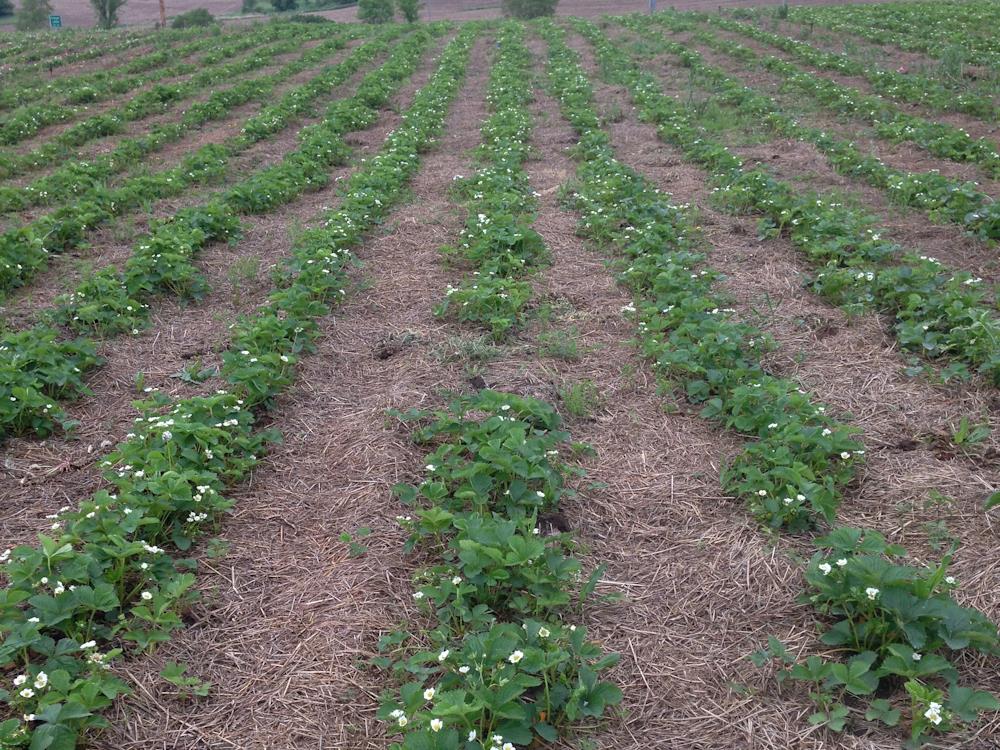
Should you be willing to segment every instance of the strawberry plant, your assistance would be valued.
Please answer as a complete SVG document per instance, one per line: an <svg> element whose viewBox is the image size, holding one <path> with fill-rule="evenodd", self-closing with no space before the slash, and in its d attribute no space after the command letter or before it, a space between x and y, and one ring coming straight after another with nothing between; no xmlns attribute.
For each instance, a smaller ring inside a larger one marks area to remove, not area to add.
<svg viewBox="0 0 1000 750"><path fill-rule="evenodd" d="M522 27L515 23L504 24L498 38L496 62L491 70L487 98L491 113L481 128L482 141L477 154L485 165L470 178L456 178L454 191L468 205L469 215L456 247L442 247L442 254L477 269L457 287L449 287L443 300L435 309L435 314L479 325L488 329L496 341L506 338L526 323L526 311L532 297L532 287L524 278L548 260L544 239L530 227L536 202L522 164L528 155L531 120L525 109L531 98L530 89L523 86L529 56L523 41Z"/></svg>
<svg viewBox="0 0 1000 750"><path fill-rule="evenodd" d="M595 571L589 586L579 587L580 565L571 555L574 546L570 534L541 535L538 519L557 508L561 497L571 492L566 479L578 472L560 459L568 438L553 407L537 400L486 390L452 403L447 410L433 414L414 412L398 415L406 421L427 420L413 435L417 443L435 448L424 457L426 477L417 484L400 484L394 491L413 511L401 522L412 531L407 547L427 546L441 556L441 562L420 572L415 600L439 625L429 633L432 650L417 642L407 647L405 633L382 639L381 648L393 655L376 660L404 679L417 674L421 680L404 682L398 693L386 693L378 715L404 736L397 748L482 748L533 744L536 738L554 743L568 724L588 718L598 719L622 698L621 690L598 676L618 660L587 640L585 628L563 621L572 603L584 600L601 570Z"/></svg>
<svg viewBox="0 0 1000 750"><path fill-rule="evenodd" d="M180 615L194 597L189 561L175 560L165 549L188 550L232 504L223 495L225 488L241 480L257 463L273 433L253 431L256 410L287 383L294 355L277 352L308 351L307 342L317 334L316 319L342 298L349 250L399 196L418 165L417 151L428 144L441 125L448 105L457 91L478 27L470 26L450 42L430 83L418 92L401 128L391 133L382 151L351 178L345 203L297 242L280 285L265 305L239 327L233 345L240 348L257 339L275 355L258 358L250 372L231 365L223 369L233 391L174 401L156 392L137 405L143 413L132 432L101 462L109 488L100 490L74 510L65 509L37 547L23 545L1 554L7 586L0 595L0 663L17 663L22 671L14 680L16 690L0 693L17 717L0 723L0 738L8 747L76 747L84 732L107 725L98 712L129 688L107 671L122 649L150 650L184 624ZM379 190L379 213L372 213L369 201L355 200L369 190ZM230 363L234 354L252 359L250 350L238 349L223 356Z"/></svg>
<svg viewBox="0 0 1000 750"><path fill-rule="evenodd" d="M837 422L793 383L764 372L757 359L772 343L748 325L731 321L724 299L710 289L716 276L692 248L696 237L691 216L615 159L593 110L593 93L561 31L547 26L543 31L550 44L549 74L554 94L582 139L577 151L582 160L571 200L583 215L580 231L626 255L620 279L636 292L637 300L623 311L637 318L641 347L676 386L683 386L689 399L706 404L701 413L757 438L722 471L724 487L747 498L752 513L775 528L806 531L819 520L835 524L839 495L866 452L849 427ZM841 732L852 718L859 699L897 689L892 701L880 696L866 703L865 719L896 726L902 718L900 681L909 702L910 745L917 748L927 734L954 730L1000 705L989 693L957 684L958 670L946 659L949 652L969 648L996 653L997 627L978 611L958 605L949 594L956 581L946 573L950 557L931 567L898 565L893 559L904 553L876 532L836 527L814 541L822 549L808 565L803 602L810 604L825 623L822 642L845 656L831 661L815 655L798 662L773 637L767 649L752 656L758 665L775 656L784 663L780 678L805 682L818 709L808 721ZM587 21L573 23L593 42L606 72L617 72L632 91L643 115L656 120L656 91L649 79L621 60L621 54ZM699 158L741 176L738 162L724 150L705 143L704 132L678 118L668 123ZM746 186L755 189L770 178L758 172L743 174ZM873 253L881 253L876 236L869 243ZM796 227L803 214L793 214Z"/></svg>

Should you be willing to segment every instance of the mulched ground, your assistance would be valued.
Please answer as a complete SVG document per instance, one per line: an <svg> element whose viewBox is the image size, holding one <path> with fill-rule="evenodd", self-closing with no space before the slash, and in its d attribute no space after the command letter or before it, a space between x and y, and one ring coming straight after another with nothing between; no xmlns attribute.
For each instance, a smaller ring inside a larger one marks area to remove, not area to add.
<svg viewBox="0 0 1000 750"><path fill-rule="evenodd" d="M768 539L719 485L719 468L743 444L737 435L717 429L671 394L659 394L653 372L630 344L634 327L620 312L631 299L614 281L606 257L581 241L558 189L571 180L576 166L566 151L576 140L551 97L538 90L533 106L535 159L526 166L541 203L536 226L552 252L552 264L531 282L547 313L510 342L486 349L475 330L437 319L430 311L465 270L445 264L437 248L455 239L465 217L447 194L454 176L475 169L470 152L478 143L492 43L482 38L442 135L412 185L412 195L358 251L363 263L346 303L324 322L318 352L304 360L297 383L268 417L285 437L247 484L235 490L236 509L221 527L221 541L199 547L201 601L189 615L189 625L153 654L121 662L117 669L138 689L108 716L113 726L90 744L98 750L249 750L384 749L390 741L374 715L387 676L365 665L381 634L420 620L410 596L419 558L403 555L392 484L415 478L423 454L386 410L441 407L452 393L487 386L553 401L570 385L590 380L598 394L589 415L566 420L573 437L595 448L583 462L589 477L562 512L582 543L585 566L608 565L597 593L620 601L593 600L579 616L602 646L623 656L612 677L624 690L626 710L584 737L609 750L653 747L690 750L894 750L901 745L896 732L832 735L807 724L812 705L801 690L778 690L773 676L745 659L773 633L796 651L816 649L813 614L796 601L806 544L793 538ZM1000 618L996 534L981 511L983 496L999 483L996 436L981 447L995 458L951 453L942 442L961 416L988 419L998 434L1000 406L995 390L976 383L944 388L902 375L906 363L885 321L870 315L853 320L800 289L805 264L788 241L757 239L753 219L717 213L709 204L705 175L656 138L655 128L639 122L623 89L601 84L586 42L571 33L568 41L581 52L618 155L679 201L698 206L710 263L724 271L738 314L765 328L782 343L768 366L795 379L862 429L870 460L842 506L845 523L878 527L928 561L948 533L963 539L955 564L962 600ZM135 372L145 372L145 383L179 395L211 390L215 382L190 387L170 376L195 359L211 365L234 315L252 310L270 289L268 270L289 252L291 231L338 201L336 182L270 215L247 219L248 235L235 249L220 245L203 250L198 261L215 291L199 306L157 305L154 327L139 337L108 341L109 364L91 380L96 394L71 407L83 424L76 438L7 442L0 477L0 537L28 541L45 523L42 517L99 486L92 462L102 440L118 441L130 425ZM433 66L429 58L372 129L349 137L360 159L375 152ZM765 143L752 149L779 151L781 173L812 172L816 186L855 189L794 144ZM214 687L206 699L182 701L157 674L167 661L183 662ZM931 236L941 260L987 263L954 234ZM981 685L1000 692L996 665L968 658L962 669ZM548 356L540 344L551 335L577 340L579 359ZM129 238L101 236L94 245L101 262L119 261ZM339 535L370 527L366 554L353 558ZM892 225L908 242L919 243L929 228L906 218ZM1000 725L994 720L962 748L988 750ZM257 261L259 273L243 278L229 273L236 255ZM660 67L668 93L684 93L684 74ZM274 143L263 159L275 158L292 145L291 135ZM939 488L951 502L933 504L929 487ZM540 73L545 45L530 41Z"/></svg>
<svg viewBox="0 0 1000 750"><path fill-rule="evenodd" d="M790 62L814 75L834 81L838 84L856 89L868 95L879 96L867 79L859 76L851 76L832 71L809 66L783 50L763 43L744 35L709 27L711 31L719 36L752 49L760 55L774 56ZM960 112L951 112L935 110L922 105L893 99L888 99L901 111L961 128L974 138L984 138L996 145L1000 144L1000 125L995 122L989 123Z"/></svg>

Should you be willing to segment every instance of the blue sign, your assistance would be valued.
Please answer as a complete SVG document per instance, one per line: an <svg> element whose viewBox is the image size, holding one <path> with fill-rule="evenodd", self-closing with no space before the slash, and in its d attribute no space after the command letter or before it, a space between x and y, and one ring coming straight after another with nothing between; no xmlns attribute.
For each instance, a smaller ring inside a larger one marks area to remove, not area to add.
<svg viewBox="0 0 1000 750"><path fill-rule="evenodd" d="M57 15L49 15L49 23L51 28L60 28L62 24L61 21L61 16Z"/></svg>

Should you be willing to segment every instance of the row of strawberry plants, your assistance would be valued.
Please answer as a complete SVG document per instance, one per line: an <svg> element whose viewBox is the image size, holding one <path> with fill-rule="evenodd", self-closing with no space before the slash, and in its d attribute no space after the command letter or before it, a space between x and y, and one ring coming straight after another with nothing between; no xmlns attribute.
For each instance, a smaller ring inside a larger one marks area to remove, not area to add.
<svg viewBox="0 0 1000 750"><path fill-rule="evenodd" d="M87 104L100 101L115 94L125 93L135 87L173 75L180 75L197 70L198 64L215 59L215 51L220 50L232 54L252 48L258 44L280 38L274 31L264 27L260 30L221 39L206 38L178 49L170 58L160 60L153 70L130 72L130 66L136 62L131 60L115 66L73 75L50 77L32 76L17 84L9 83L0 93L0 110L18 109L24 107L26 102L64 105ZM192 56L203 52L208 52L200 58ZM189 55L183 55L184 49L190 49Z"/></svg>
<svg viewBox="0 0 1000 750"><path fill-rule="evenodd" d="M855 478L854 465L863 461L864 447L852 437L855 431L826 413L826 405L815 404L794 381L767 374L759 359L775 347L772 338L750 326L733 320L734 312L712 287L720 274L706 268L689 221L689 211L674 206L615 157L607 134L600 129L594 109L592 86L579 68L578 55L568 53L561 30L546 29L555 57L550 61L553 93L559 97L563 112L580 136L578 155L584 158L576 177L587 189L578 189L574 206L584 214L580 231L600 243L615 246L628 239L622 251L630 261L620 278L634 288L649 286L654 300L628 313L638 315L646 354L655 359L658 367L675 378L688 400L705 406L703 414L756 439L725 473L725 490L743 498L758 521L769 527L797 531L834 520L844 487ZM576 27L596 48L598 60L617 72L613 79L635 91L637 77L625 58L594 26L581 22ZM649 102L635 94L641 113L646 114ZM635 203L647 206L642 212L626 216ZM619 209L607 211L617 197L623 201Z"/></svg>
<svg viewBox="0 0 1000 750"><path fill-rule="evenodd" d="M170 294L193 300L201 298L209 287L193 262L199 250L210 243L227 240L235 244L241 232L239 214L262 214L294 200L303 192L326 184L328 167L343 161L347 152L343 134L369 126L377 116L377 110L412 73L429 42L428 33L416 33L398 46L384 65L368 74L354 95L331 104L322 123L301 130L299 146L277 164L262 169L199 206L183 210L170 219L157 223L149 234L138 239L122 271L110 265L84 279L73 292L56 299L55 309L41 313L44 319L79 334L137 334L150 324L149 304L158 295ZM12 359L0 366L0 435L32 433L44 437L57 429L71 426L57 399L77 397L87 391L82 379L84 372L100 364L93 343L84 339L60 343L50 349L40 349L38 342L54 342L59 333L46 322L26 331L4 336L0 342Z"/></svg>
<svg viewBox="0 0 1000 750"><path fill-rule="evenodd" d="M77 150L90 141L123 132L127 123L141 121L155 114L165 113L214 84L236 81L244 83L241 79L247 73L254 72L271 64L274 57L301 49L301 39L291 38L254 50L251 54L226 64L229 54L222 57L223 63L198 67L195 74L184 80L169 84L158 84L139 93L115 108L86 118L50 138L31 150L21 151L10 149L0 152L0 177L17 176L71 159L71 164L85 161L78 156ZM211 103L225 96L225 91L217 91L208 101L195 103L195 111L210 109ZM9 186L2 189L9 191L21 190L30 195L32 187L20 188Z"/></svg>
<svg viewBox="0 0 1000 750"><path fill-rule="evenodd" d="M54 100L62 104L88 104L102 101L113 96L125 93L137 87L166 78L193 73L203 66L215 64L222 60L266 43L298 37L303 31L294 27L271 24L222 38L206 35L191 52L203 54L191 61L183 60L183 49L174 52L155 69L132 73L128 70L131 62L91 72L40 81L36 78L28 79L22 85L4 87L0 94L0 109L11 109L29 101L37 102Z"/></svg>
<svg viewBox="0 0 1000 750"><path fill-rule="evenodd" d="M400 414L404 421L429 420L412 433L416 442L432 450L422 461L427 476L418 484L398 484L393 490L414 512L399 521L410 531L406 549L423 548L437 559L415 575L420 582L413 597L435 624L416 637L411 627L382 637L377 664L392 670L403 684L398 691L386 691L378 714L402 739L390 747L406 750L510 750L539 741L555 742L572 722L597 719L623 696L615 685L599 680L599 673L618 660L587 640L585 628L564 621L571 604L584 599L600 572L580 592L581 563L572 555L576 546L570 534L542 535L540 527L568 493L567 478L580 471L559 458L569 441L552 406L538 400L485 390L452 402L445 411ZM526 85L530 60L521 23L501 25L487 91L489 115L482 127L479 156L486 164L473 176L460 182L457 192L465 197L470 216L455 248L445 248L446 257L457 257L479 269L446 296L461 321L473 321L503 338L520 322L531 288L521 280L544 255L543 241L529 226L535 200L522 165L529 154L531 88Z"/></svg>
<svg viewBox="0 0 1000 750"><path fill-rule="evenodd" d="M788 16L793 22L813 24L856 35L883 45L890 44L908 51L925 52L942 59L956 48L961 49L963 58L974 64L1000 68L1000 46L995 35L980 33L996 27L998 21L994 4L989 2L957 3L922 2L918 3L894 3L888 8L860 5L823 8L801 6L790 9Z"/></svg>
<svg viewBox="0 0 1000 750"><path fill-rule="evenodd" d="M13 145L33 136L44 127L57 123L70 120L83 110L75 106L33 101L29 104L24 104L0 118L0 145ZM142 56L124 66L131 72L141 73L157 67L166 66L175 60L183 58L208 46L208 40L200 39L177 48L167 48L151 54Z"/></svg>
<svg viewBox="0 0 1000 750"><path fill-rule="evenodd" d="M459 260L475 269L458 287L449 287L443 302L435 308L435 313L489 328L495 340L506 337L523 324L533 288L523 277L534 272L547 257L544 241L531 227L536 202L523 167L529 152L531 119L526 107L531 99L531 89L524 86L529 54L523 42L523 28L517 24L504 25L498 40L498 55L491 72L487 100L491 114L482 127L482 143L477 154L486 165L469 178L455 180L453 191L464 200L468 210L466 224L456 246L441 249L446 257Z"/></svg>
<svg viewBox="0 0 1000 750"><path fill-rule="evenodd" d="M772 99L744 85L721 69L707 64L698 52L678 43L668 40L654 30L636 24L625 18L620 21L639 33L653 48L679 57L681 63L710 85L717 101L758 118L758 122L782 136L800 139L813 144L824 154L833 168L846 175L863 179L871 185L887 191L892 201L928 212L932 219L955 223L985 239L1000 239L1000 203L979 190L975 183L957 181L935 171L915 173L888 167L878 157L864 153L852 142L840 139L824 130L801 125L794 117L784 114ZM658 16L657 20L672 29L683 28L685 21Z"/></svg>
<svg viewBox="0 0 1000 750"><path fill-rule="evenodd" d="M228 160L258 142L276 135L312 109L315 101L386 50L392 39L406 32L402 27L390 27L354 50L342 61L326 69L311 80L286 92L279 101L246 120L240 133L220 144L209 144L184 157L179 166L148 174L140 174L113 188L103 186L100 182L86 190L75 200L24 226L0 234L0 290L5 291L25 284L40 270L47 267L50 256L81 244L89 230L114 216L121 215L151 201L182 193L193 185L221 177ZM306 53L319 59L330 51L324 44ZM343 41L336 39L330 42L331 47L343 47Z"/></svg>
<svg viewBox="0 0 1000 750"><path fill-rule="evenodd" d="M432 449L424 458L426 478L416 484L398 484L393 490L413 511L399 520L410 532L407 549L420 547L438 559L416 575L421 582L412 597L436 624L415 638L402 631L382 637L379 650L392 654L375 660L405 681L398 692L386 691L378 715L403 737L389 747L397 750L509 750L542 742L557 742L573 723L597 720L623 697L617 685L600 679L600 672L617 663L617 654L603 654L599 645L588 639L585 627L567 621L567 614L592 591L601 572L597 569L581 589L582 564L573 554L577 546L571 533L543 534L544 521L572 491L566 479L582 472L564 462L561 453L569 450L569 439L553 406L531 398L486 390L455 400L444 412L407 412L402 419L427 421L413 433L415 441Z"/></svg>
<svg viewBox="0 0 1000 750"><path fill-rule="evenodd" d="M984 138L973 139L964 129L945 123L931 120L901 111L897 106L880 96L867 95L857 89L809 72L777 56L758 53L746 46L719 36L706 29L700 28L694 33L694 39L725 55L732 57L744 65L758 65L777 74L783 86L793 88L827 109L870 123L877 137L894 143L909 142L937 157L960 163L974 163L989 177L1000 177L1000 155L995 144Z"/></svg>
<svg viewBox="0 0 1000 750"><path fill-rule="evenodd" d="M971 91L957 90L930 76L914 73L904 73L868 64L843 53L828 52L805 42L746 23L721 16L706 14L696 14L698 20L754 39L782 50L807 64L817 68L865 78L879 94L904 102L920 104L936 110L961 112L992 121L1000 119L1000 109L990 96Z"/></svg>
<svg viewBox="0 0 1000 750"><path fill-rule="evenodd" d="M561 29L549 24L541 28L550 45L549 78L563 113L579 134L577 179L571 199L581 214L580 232L602 247L613 247L623 258L620 279L637 297L627 309L637 317L640 346L671 388L681 387L689 400L702 406L702 414L755 439L722 472L726 490L747 500L756 517L774 528L804 529L820 518L833 522L839 492L850 480L864 447L852 436L854 430L832 418L792 381L767 374L759 358L772 346L766 334L734 318L724 294L713 288L718 276L697 248L696 216L688 206L677 206L639 174L617 160L595 109L592 89ZM783 676L806 682L819 710L808 720L839 732L853 713L859 720L858 698L868 699L864 718L896 726L906 712L914 744L932 732L948 731L1000 706L989 693L958 684L958 671L947 657L966 648L997 653L997 628L978 611L958 605L950 594L957 584L947 573L950 556L930 567L896 562L905 552L875 532L838 527L813 540L819 549L806 566L804 599L823 617L822 643L836 649L841 658L810 657L798 665L773 638L768 652L786 660ZM621 53L607 40L597 43L600 56L617 56ZM815 512L807 508L814 495L828 498ZM598 29L580 21L578 28L596 40ZM910 705L905 707L898 685L903 681ZM647 98L630 86L642 110Z"/></svg>
<svg viewBox="0 0 1000 750"><path fill-rule="evenodd" d="M29 67L33 65L46 66L51 62L56 66L115 54L140 46L150 46L155 49L161 46L167 46L199 36L190 29L179 30L168 29L152 34L151 29L129 28L119 28L110 33L105 30L94 28L89 29L73 28L63 30L57 34L46 31L30 31L22 34L10 35L11 44L16 46L16 50L11 56L12 73L17 73L19 66Z"/></svg>
<svg viewBox="0 0 1000 750"><path fill-rule="evenodd" d="M73 750L87 730L107 725L98 712L129 688L108 671L112 660L126 650L149 650L183 625L180 615L193 598L193 561L170 555L167 545L184 554L197 538L209 532L232 503L221 494L255 467L271 435L253 430L255 415L291 385L299 358L313 350L319 319L343 298L351 251L401 197L419 165L418 152L432 141L462 78L477 28L469 25L446 48L430 81L415 97L401 127L389 135L380 153L348 180L342 205L298 239L278 287L266 304L234 327L230 348L222 354L222 374L230 384L229 390L174 402L159 393L136 405L144 412L135 429L103 462L110 488L100 490L74 510L61 511L50 534L40 535L40 547L22 546L3 554L8 585L0 597L0 652L14 688L1 696L19 716L0 723L0 739L6 746Z"/></svg>
<svg viewBox="0 0 1000 750"><path fill-rule="evenodd" d="M732 210L755 212L765 217L764 232L784 232L811 260L823 264L821 273L810 282L813 289L836 303L856 308L872 307L894 315L896 336L902 345L925 356L950 360L948 373L966 376L970 366L995 384L1000 384L1000 325L986 284L964 271L951 271L934 259L900 251L899 246L885 239L874 218L837 200L804 194L797 188L774 178L766 169L744 170L740 159L698 125L696 109L665 95L655 76L640 71L636 63L622 53L612 54L613 46L600 31L588 26L582 27L590 40L597 45L600 60L609 73L635 91L646 117L657 124L660 137L679 148L686 157L711 171L717 199Z"/></svg>
<svg viewBox="0 0 1000 750"><path fill-rule="evenodd" d="M21 62L14 61L4 75L7 84L11 79L29 75L36 75L42 71L53 71L65 65L117 54L148 44L155 49L161 44L169 46L177 42L202 36L194 30L186 30L178 31L170 30L163 34L151 35L147 33L130 33L109 35L103 32L95 32L83 35L82 44L78 33L73 32L65 35L64 41L59 47L57 56L45 57L44 48L39 48L38 41L47 37L47 34L31 34L25 35L31 50ZM141 67L137 57L132 61Z"/></svg>
<svg viewBox="0 0 1000 750"><path fill-rule="evenodd" d="M31 152L15 155L0 155L0 171L23 173L31 169L67 160L64 165L24 186L0 186L0 212L18 211L34 206L64 202L127 169L141 163L144 158L169 144L181 140L208 122L222 120L236 107L254 101L266 100L276 87L347 45L347 39L335 36L271 73L247 79L243 74L268 66L272 57L299 47L294 39L257 52L245 59L205 71L184 84L168 87L157 87L141 95L118 111L99 115L70 129ZM85 161L74 157L77 147L89 140L123 130L126 122L141 119L154 112L165 111L212 84L236 79L236 84L214 92L203 101L195 102L183 112L177 121L159 124L137 138L118 140L112 150Z"/></svg>

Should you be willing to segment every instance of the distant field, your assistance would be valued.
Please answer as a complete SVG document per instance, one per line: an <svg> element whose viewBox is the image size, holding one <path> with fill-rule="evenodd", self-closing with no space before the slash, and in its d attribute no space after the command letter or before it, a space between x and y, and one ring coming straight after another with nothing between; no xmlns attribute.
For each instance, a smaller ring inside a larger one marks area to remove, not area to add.
<svg viewBox="0 0 1000 750"><path fill-rule="evenodd" d="M985 0L721 8L697 1L649 15L642 4L562 2L557 18L496 21L496 6L431 1L421 23L379 25L242 19L206 29L152 30L156 2L131 0L122 30L0 35L0 750L1000 750L1000 35L1000 2ZM88 4L54 2L68 23L89 23ZM170 13L201 5L226 14L235 3L169 3Z"/></svg>
<svg viewBox="0 0 1000 750"><path fill-rule="evenodd" d="M423 2L427 17L431 20L451 19L456 20L499 17L501 4L493 0L431 0ZM559 14L591 17L608 13L622 13L642 11L649 8L648 0L624 0L617 2L606 0L563 0L558 7ZM94 14L90 3L85 0L50 0L54 11L61 16L65 27L91 27L94 23ZM241 8L241 0L167 0L166 9L168 17L196 8L204 8L216 15L238 15ZM120 13L124 25L151 25L159 19L159 5L157 0L130 0ZM778 3L764 3L754 0L680 0L669 2L660 1L661 8L668 7L697 10L711 10L720 6L727 7L758 6ZM317 12L321 15L340 21L356 21L356 9L352 7L339 10ZM806 0L803 4L822 4L823 0Z"/></svg>

